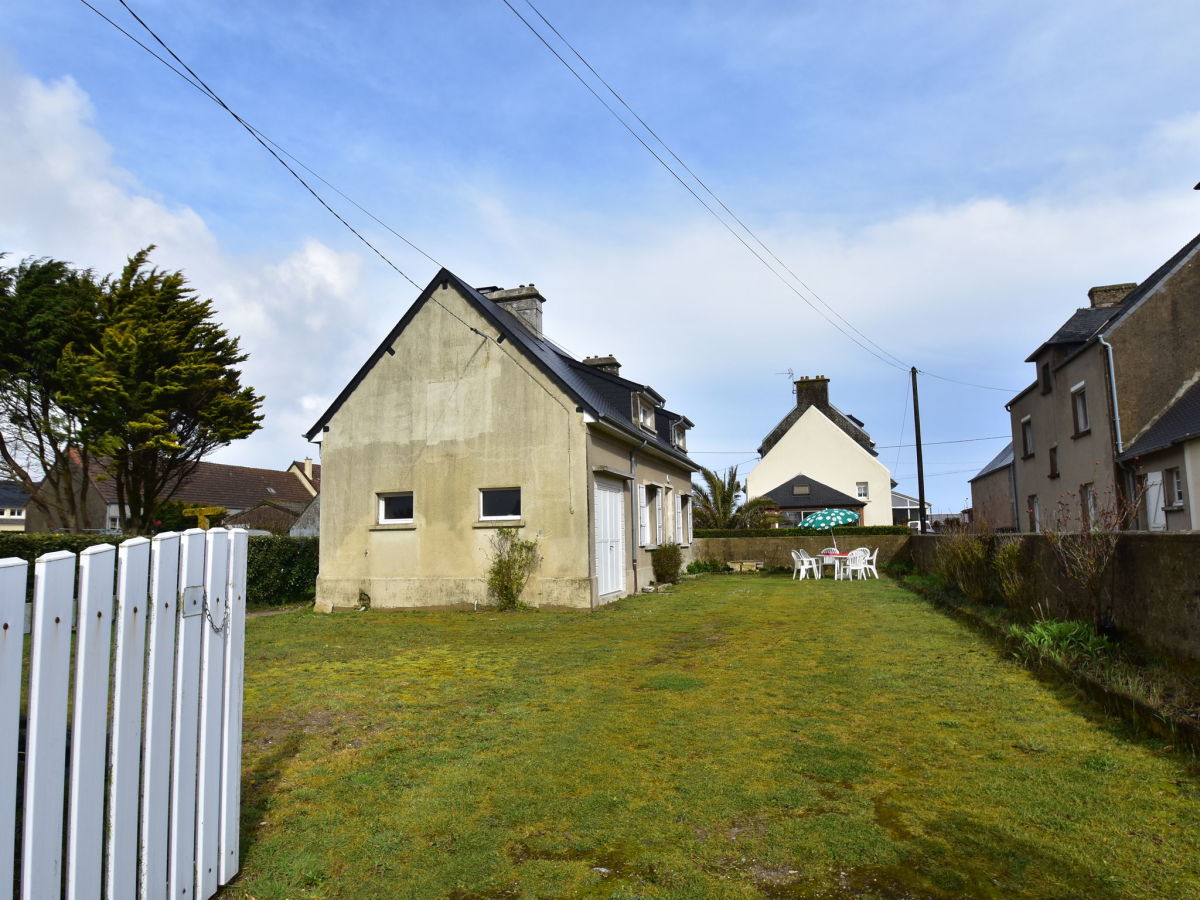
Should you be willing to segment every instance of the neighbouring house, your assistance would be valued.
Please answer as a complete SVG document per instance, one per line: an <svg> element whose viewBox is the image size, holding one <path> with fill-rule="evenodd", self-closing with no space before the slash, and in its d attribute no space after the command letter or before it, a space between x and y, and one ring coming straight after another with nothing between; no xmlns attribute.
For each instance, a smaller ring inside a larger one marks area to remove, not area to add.
<svg viewBox="0 0 1200 900"><path fill-rule="evenodd" d="M920 520L920 499L892 490L892 525L907 525L911 522ZM925 508L927 522L932 514L932 503L926 501Z"/></svg>
<svg viewBox="0 0 1200 900"><path fill-rule="evenodd" d="M320 497L318 493L304 508L289 530L289 535L293 537L318 537L320 533Z"/></svg>
<svg viewBox="0 0 1200 900"><path fill-rule="evenodd" d="M227 527L247 528L252 533L263 533L275 535L289 535L291 530L308 504L301 502L292 502L272 500L264 500L246 509L226 515L222 520L221 524Z"/></svg>
<svg viewBox="0 0 1200 900"><path fill-rule="evenodd" d="M0 481L0 531L7 532L15 532L26 531L26 515L29 495L19 483L8 481Z"/></svg>
<svg viewBox="0 0 1200 900"><path fill-rule="evenodd" d="M321 444L320 563L316 606L321 610L355 607L368 600L373 607L410 607L484 603L496 528L516 528L522 538L537 539L540 563L522 599L531 605L585 607L606 603L652 582L650 550L666 542L691 543L691 476L698 468L685 453L690 420L664 407L664 398L649 386L622 376L620 363L610 355L577 360L546 338L542 327L544 298L535 286L473 288L445 269L437 274L307 435Z"/></svg>
<svg viewBox="0 0 1200 900"><path fill-rule="evenodd" d="M230 517L266 501L294 511L293 520L313 498L312 480L306 480L291 470L274 470L221 464L202 461L171 495L160 499L202 507L225 507ZM121 516L114 482L99 472L99 467L93 464L90 470L85 499L94 527L90 530L119 533L121 528ZM28 512L28 530L32 532L49 532L63 529L66 524L31 505Z"/></svg>
<svg viewBox="0 0 1200 900"><path fill-rule="evenodd" d="M887 526L893 523L891 500L892 481L889 470L878 458L874 444L861 421L840 411L829 402L829 379L823 376L801 378L794 382L795 405L764 439L758 450L761 460L747 476L747 494L750 498L763 496L781 489L787 491L795 478L803 476L861 503L861 524Z"/></svg>
<svg viewBox="0 0 1200 900"><path fill-rule="evenodd" d="M1013 444L1010 442L970 480L972 503L970 517L971 523L1002 532L1012 532L1020 529L1016 507L1014 503L1013 476Z"/></svg>
<svg viewBox="0 0 1200 900"><path fill-rule="evenodd" d="M1179 394L1121 455L1118 460L1130 469L1143 494L1141 506L1146 528L1156 531L1200 530L1200 380L1196 380L1181 390Z"/></svg>
<svg viewBox="0 0 1200 900"><path fill-rule="evenodd" d="M1196 236L1141 284L1121 284L1092 288L1088 293L1090 305L1077 311L1026 360L1035 365L1036 381L1008 403L1013 437L1013 494L1023 529L1037 531L1052 528L1072 530L1112 526L1132 505L1134 516L1127 521L1136 529L1164 530L1194 527L1190 487L1200 478L1195 452L1188 449L1187 427L1191 406L1187 391L1200 379L1200 235Z"/></svg>
<svg viewBox="0 0 1200 900"><path fill-rule="evenodd" d="M817 512L831 508L845 508L862 515L865 501L845 494L802 474L798 474L787 482L760 495L774 502L773 511L779 515L782 527L802 526L804 519Z"/></svg>

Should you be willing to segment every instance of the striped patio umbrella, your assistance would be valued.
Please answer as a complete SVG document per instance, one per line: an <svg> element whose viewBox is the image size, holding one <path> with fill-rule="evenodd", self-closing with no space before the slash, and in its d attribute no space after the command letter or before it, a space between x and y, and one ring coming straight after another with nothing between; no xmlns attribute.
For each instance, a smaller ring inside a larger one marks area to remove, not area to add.
<svg viewBox="0 0 1200 900"><path fill-rule="evenodd" d="M832 530L835 526L856 524L859 520L859 514L842 508L832 508L819 511L805 518L801 524L806 528L820 529L829 528L835 549L837 548L836 537L832 535Z"/></svg>

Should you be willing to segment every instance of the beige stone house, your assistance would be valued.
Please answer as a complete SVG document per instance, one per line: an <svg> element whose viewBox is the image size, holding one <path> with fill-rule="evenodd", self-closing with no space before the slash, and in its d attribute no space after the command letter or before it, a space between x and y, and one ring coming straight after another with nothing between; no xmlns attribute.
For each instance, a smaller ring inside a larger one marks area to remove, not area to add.
<svg viewBox="0 0 1200 900"><path fill-rule="evenodd" d="M985 525L997 531L1012 532L1020 530L1018 512L1014 503L1013 480L1013 446L1010 442L970 480L972 504L970 516L973 523Z"/></svg>
<svg viewBox="0 0 1200 900"><path fill-rule="evenodd" d="M1153 530L1195 529L1191 497L1200 498L1200 455L1193 449L1195 402L1191 389L1200 379L1200 239L1198 235L1141 284L1121 284L1090 289L1088 307L1079 310L1026 360L1035 366L1036 380L1008 403L1013 437L1013 497L1022 530L1075 529L1106 525L1121 506L1139 501L1132 527Z"/></svg>
<svg viewBox="0 0 1200 900"><path fill-rule="evenodd" d="M534 606L593 607L632 592L653 580L649 550L665 542L691 543L691 474L698 469L685 453L690 420L665 408L663 397L649 386L624 378L612 356L576 360L549 340L542 331L543 297L533 284L513 289L473 288L448 271L440 271L307 435L321 444L320 559L316 607L324 611L357 606L367 598L374 607L444 606L487 602L486 579L495 529L509 526L538 541L541 562L522 599Z"/></svg>
<svg viewBox="0 0 1200 900"><path fill-rule="evenodd" d="M799 478L820 484L824 490L833 492L825 505L797 506L791 515L785 512L785 517L796 521L819 508L843 506L847 497L856 502L861 524L889 526L893 521L891 501L892 480L889 470L879 459L874 445L862 422L843 412L829 402L829 379L822 376L802 378L794 382L795 404L764 439L758 450L761 460L747 476L747 495L751 498L770 495L775 499L794 490L804 490L804 484L793 483ZM805 499L797 494L797 502Z"/></svg>

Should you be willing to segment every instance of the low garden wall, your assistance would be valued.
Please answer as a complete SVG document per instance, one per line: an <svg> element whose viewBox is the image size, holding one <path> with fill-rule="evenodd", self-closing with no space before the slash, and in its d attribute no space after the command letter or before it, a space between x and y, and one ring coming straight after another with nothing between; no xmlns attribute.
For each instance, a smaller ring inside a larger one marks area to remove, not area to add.
<svg viewBox="0 0 1200 900"><path fill-rule="evenodd" d="M802 549L815 556L823 549L835 543L830 537L804 535L783 537L750 536L746 537L699 537L694 539L691 547L693 560L713 560L725 563L748 560L761 561L765 567L792 567L791 551ZM836 544L840 549L849 550L864 547L879 549L877 565L908 559L908 546L911 536L907 534L844 534L836 536Z"/></svg>
<svg viewBox="0 0 1200 900"><path fill-rule="evenodd" d="M1143 646L1146 650L1184 665L1187 669L1200 674L1200 533L1163 533L1131 532L1118 535L1112 561L1095 591L1069 576L1050 539L1043 535L987 536L986 561L975 576L983 601L1007 605L1021 617L1092 621L1103 629L1111 629ZM918 570L936 574L938 549L956 538L951 535L914 535L910 540L911 559ZM996 550L1005 544L1016 544L1020 550L1013 557L1020 579L1016 589L1003 590L997 567Z"/></svg>

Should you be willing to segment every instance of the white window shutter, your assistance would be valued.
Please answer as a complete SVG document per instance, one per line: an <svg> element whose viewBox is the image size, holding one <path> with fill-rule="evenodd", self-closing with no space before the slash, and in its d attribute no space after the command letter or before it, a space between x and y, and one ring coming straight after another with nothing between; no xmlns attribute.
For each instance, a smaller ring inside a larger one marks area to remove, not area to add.
<svg viewBox="0 0 1200 900"><path fill-rule="evenodd" d="M655 506L656 516L656 545L661 545L663 542L663 492L660 490L656 492L656 502Z"/></svg>
<svg viewBox="0 0 1200 900"><path fill-rule="evenodd" d="M639 527L638 544L644 546L648 543L649 529L649 518L647 502L647 493L645 484L638 484L638 490L639 512Z"/></svg>
<svg viewBox="0 0 1200 900"><path fill-rule="evenodd" d="M694 532L693 511L694 501L689 501L687 508L687 524L686 543L690 545L694 539Z"/></svg>
<svg viewBox="0 0 1200 900"><path fill-rule="evenodd" d="M683 526L682 503L682 496L676 492L674 503L674 539L676 543L683 544Z"/></svg>

